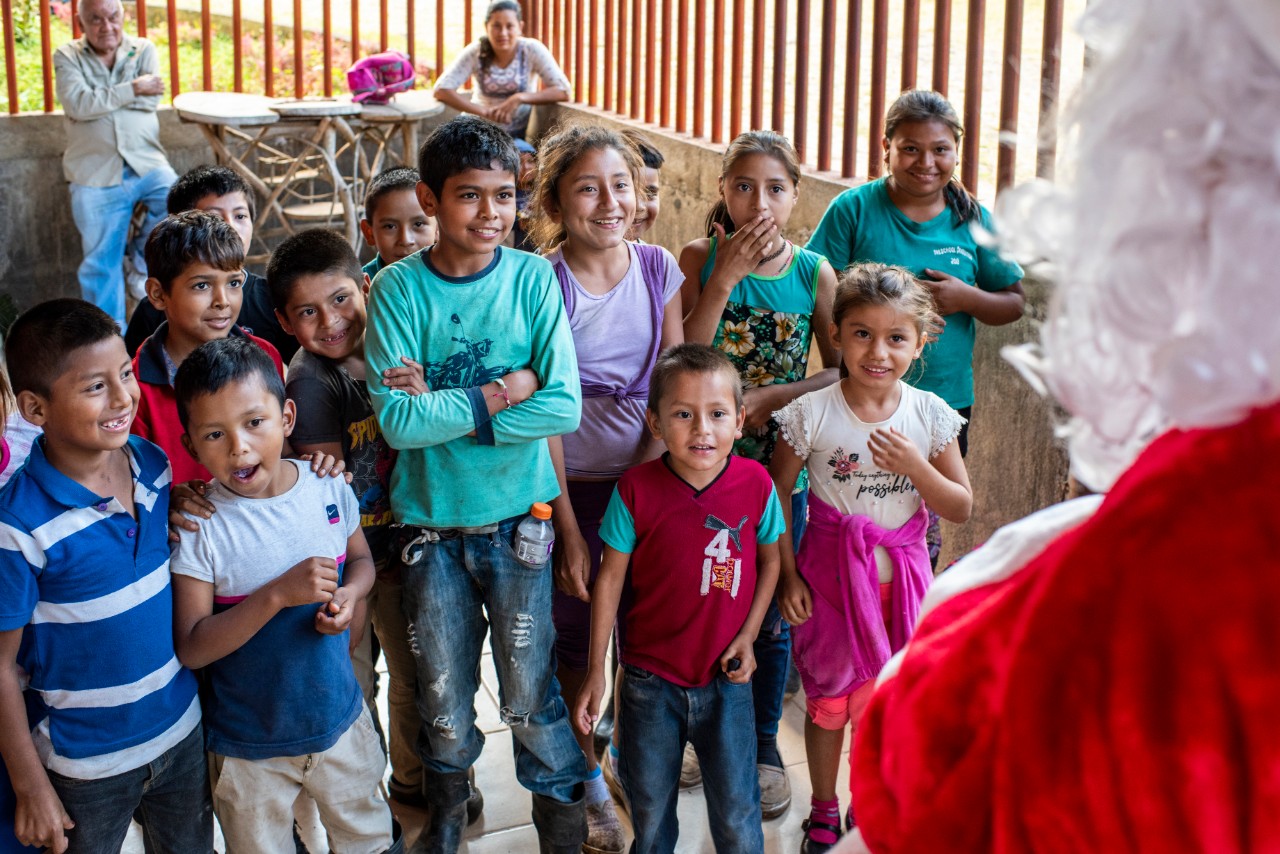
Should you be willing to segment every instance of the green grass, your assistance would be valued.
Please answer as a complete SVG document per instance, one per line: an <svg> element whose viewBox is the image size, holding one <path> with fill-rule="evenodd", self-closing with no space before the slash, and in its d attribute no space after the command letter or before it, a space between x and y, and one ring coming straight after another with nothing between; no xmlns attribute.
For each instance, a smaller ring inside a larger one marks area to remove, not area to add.
<svg viewBox="0 0 1280 854"><path fill-rule="evenodd" d="M198 13L179 12L176 24L180 91L234 91L235 47L229 19L214 18L210 51L212 74L209 87L204 85L203 70L204 47ZM44 110L44 93L37 0L16 0L14 20L19 112ZM242 87L245 92L264 92L266 63L263 26L245 20L242 27L241 49ZM285 97L294 95L294 36L291 28L275 27L273 73L274 94ZM305 96L323 95L324 45L321 35L308 31L304 35ZM148 9L147 37L157 46L160 77L170 81L169 26L163 6ZM350 62L350 42L335 38L331 47L332 91L336 94L346 93L345 70ZM50 52L72 39L69 3L55 3L56 14L51 18ZM6 68L0 65L0 110L10 112ZM136 33L135 4L126 4L125 32ZM362 55L378 50L378 46L362 42ZM420 86L427 82L420 68ZM54 109L60 109L55 94Z"/></svg>

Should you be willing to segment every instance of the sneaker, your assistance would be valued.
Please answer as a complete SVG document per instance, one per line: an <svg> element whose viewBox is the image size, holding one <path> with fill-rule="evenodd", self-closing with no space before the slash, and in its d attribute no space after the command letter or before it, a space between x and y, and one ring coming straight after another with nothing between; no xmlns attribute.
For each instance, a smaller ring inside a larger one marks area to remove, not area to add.
<svg viewBox="0 0 1280 854"><path fill-rule="evenodd" d="M774 819L786 812L791 803L791 787L785 769L778 767L761 764L757 766L759 785L761 793L761 813L764 820Z"/></svg>
<svg viewBox="0 0 1280 854"><path fill-rule="evenodd" d="M803 819L801 827L804 833L800 848L800 854L824 854L835 848L836 842L822 842L812 839L810 832L813 828L825 831L824 836L829 833L834 835L837 841L841 836L841 831L837 820L837 824L833 825L811 818Z"/></svg>
<svg viewBox="0 0 1280 854"><path fill-rule="evenodd" d="M616 804L626 812L630 812L629 803L614 766L614 758L610 750L606 750L600 761L602 772L608 788Z"/></svg>
<svg viewBox="0 0 1280 854"><path fill-rule="evenodd" d="M693 745L688 743L685 745L680 775L679 788L684 789L699 786L702 782L702 776L699 762Z"/></svg>
<svg viewBox="0 0 1280 854"><path fill-rule="evenodd" d="M585 814L587 829L587 838L582 847L583 854L623 854L626 844L622 828L612 800L605 800L598 803L585 805Z"/></svg>

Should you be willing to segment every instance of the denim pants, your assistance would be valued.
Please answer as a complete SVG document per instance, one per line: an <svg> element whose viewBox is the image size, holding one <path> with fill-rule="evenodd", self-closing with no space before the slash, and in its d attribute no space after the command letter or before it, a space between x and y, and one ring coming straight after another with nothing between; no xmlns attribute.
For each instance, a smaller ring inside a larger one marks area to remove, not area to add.
<svg viewBox="0 0 1280 854"><path fill-rule="evenodd" d="M756 767L756 748L750 684L736 685L719 673L705 686L687 689L640 668L626 665L619 689L619 775L629 802L636 840L631 854L669 854L674 851L678 836L677 797L685 742L693 744L700 764L712 838L717 854L759 854L764 848L760 811L760 792Z"/></svg>
<svg viewBox="0 0 1280 854"><path fill-rule="evenodd" d="M753 677L752 686L757 738L766 742L776 739L784 702L786 681L790 662L791 643L790 626L781 616L775 596L770 602L759 634L753 646L757 669ZM797 551L807 520L807 507L808 489L792 494L793 543Z"/></svg>
<svg viewBox="0 0 1280 854"><path fill-rule="evenodd" d="M512 545L519 516L501 522L493 533L443 533L438 542L423 544L419 561L403 566L402 596L417 673L416 700L422 723L417 746L423 764L424 792L430 802L447 808L467 798L466 772L479 756L485 739L476 725L474 699L479 686L479 667L486 629L489 633L498 680L501 717L512 730L517 779L529 791L566 803L576 800L586 773L585 759L577 744L555 675L554 632L551 615L552 566L531 569L517 560Z"/></svg>
<svg viewBox="0 0 1280 854"><path fill-rule="evenodd" d="M167 195L177 176L170 167L158 168L141 177L125 164L121 184L110 187L92 187L71 183L70 190L73 219L80 234L84 258L78 270L83 299L101 307L124 328L125 322L125 303L123 265L129 228L135 204L145 202L148 214L135 251L141 259L141 247L152 229L166 214Z"/></svg>
<svg viewBox="0 0 1280 854"><path fill-rule="evenodd" d="M79 854L118 854L122 847L132 818L141 823L146 854L213 854L213 819L202 727L198 725L184 740L148 764L121 774L97 780L80 780L49 772L50 781L75 827L67 832L69 851Z"/></svg>

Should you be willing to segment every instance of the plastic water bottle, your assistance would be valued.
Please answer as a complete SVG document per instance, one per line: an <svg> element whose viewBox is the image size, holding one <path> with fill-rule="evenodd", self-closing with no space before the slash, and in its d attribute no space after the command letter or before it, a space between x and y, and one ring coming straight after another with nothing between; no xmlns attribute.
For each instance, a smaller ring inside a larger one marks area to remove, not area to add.
<svg viewBox="0 0 1280 854"><path fill-rule="evenodd" d="M531 505L530 514L518 524L515 548L516 556L520 562L531 568L541 568L549 561L554 543L554 529L551 522L552 510L549 504L538 502Z"/></svg>

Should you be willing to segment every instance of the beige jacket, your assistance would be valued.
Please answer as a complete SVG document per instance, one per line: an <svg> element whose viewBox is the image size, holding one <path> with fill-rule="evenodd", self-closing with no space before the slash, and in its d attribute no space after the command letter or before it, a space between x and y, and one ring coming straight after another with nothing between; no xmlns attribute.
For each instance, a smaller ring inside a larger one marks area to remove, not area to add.
<svg viewBox="0 0 1280 854"><path fill-rule="evenodd" d="M67 118L67 148L63 157L64 175L69 182L92 187L109 187L122 184L125 163L141 176L168 164L160 139L156 111L161 96L138 96L133 93L132 81L141 75L158 73L156 49L149 41L124 35L111 70L96 57L84 37L63 45L54 54L57 94Z"/></svg>

